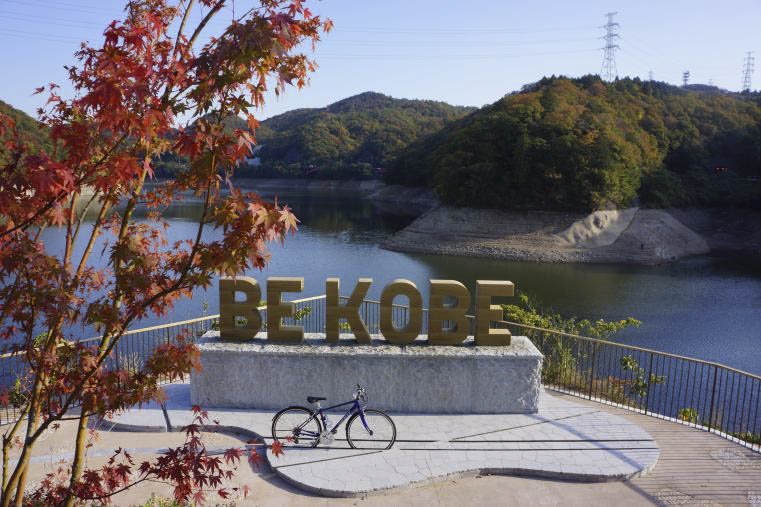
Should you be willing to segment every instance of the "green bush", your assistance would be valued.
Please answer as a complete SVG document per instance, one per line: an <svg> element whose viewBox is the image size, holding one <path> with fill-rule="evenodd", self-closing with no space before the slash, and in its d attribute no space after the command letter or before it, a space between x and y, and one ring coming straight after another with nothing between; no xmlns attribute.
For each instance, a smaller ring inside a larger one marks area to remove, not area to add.
<svg viewBox="0 0 761 507"><path fill-rule="evenodd" d="M561 336L551 332L521 328L521 332L526 334L544 355L542 374L542 383L560 386L580 392L591 392L619 403L627 403L632 400L632 396L638 396L647 391L647 380L642 377L642 372L636 363L627 362L631 378L591 377L591 372L583 370L578 366L588 358L590 347L579 347L575 339ZM518 292L519 305L502 305L505 320L533 327L605 340L611 340L617 333L626 328L639 326L640 321L630 318L617 321L578 319L574 317L565 317L551 310L544 308L534 299L524 293ZM664 382L662 377L649 379L653 383Z"/></svg>
<svg viewBox="0 0 761 507"><path fill-rule="evenodd" d="M683 421L696 424L698 423L699 417L697 410L690 408L681 408L678 413L678 418Z"/></svg>

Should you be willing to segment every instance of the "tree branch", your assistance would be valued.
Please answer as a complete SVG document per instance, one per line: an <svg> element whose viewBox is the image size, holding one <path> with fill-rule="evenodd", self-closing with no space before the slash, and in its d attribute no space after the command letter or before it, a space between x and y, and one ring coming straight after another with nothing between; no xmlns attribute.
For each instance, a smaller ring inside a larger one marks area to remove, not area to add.
<svg viewBox="0 0 761 507"><path fill-rule="evenodd" d="M189 41L188 47L192 47L194 43L197 38L201 33L207 24L220 9L224 6L225 0L218 0L214 7L213 6L196 28Z"/></svg>

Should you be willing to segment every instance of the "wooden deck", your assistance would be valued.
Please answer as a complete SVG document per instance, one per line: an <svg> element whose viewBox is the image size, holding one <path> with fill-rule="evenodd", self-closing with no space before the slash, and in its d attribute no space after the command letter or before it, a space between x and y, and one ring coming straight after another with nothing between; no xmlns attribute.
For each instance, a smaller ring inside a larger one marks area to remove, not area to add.
<svg viewBox="0 0 761 507"><path fill-rule="evenodd" d="M631 480L625 483L629 487L653 499L655 503L670 505L744 505L761 506L761 454L706 431L607 405L555 392L549 391L552 395L617 414L637 424L651 434L661 449L660 457L654 470L649 475Z"/></svg>

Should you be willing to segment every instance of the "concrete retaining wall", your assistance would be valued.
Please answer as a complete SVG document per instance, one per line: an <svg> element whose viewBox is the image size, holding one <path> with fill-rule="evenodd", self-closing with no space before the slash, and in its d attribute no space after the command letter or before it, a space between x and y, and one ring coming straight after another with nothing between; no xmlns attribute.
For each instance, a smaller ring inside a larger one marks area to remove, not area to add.
<svg viewBox="0 0 761 507"><path fill-rule="evenodd" d="M475 347L471 338L460 346L428 346L423 335L415 344L404 346L390 345L377 334L370 345L359 345L349 338L336 345L327 344L322 334L307 334L302 345L276 345L261 339L240 343L219 341L219 332L211 331L200 340L202 371L191 376L191 402L207 408L218 407L268 409L274 410L293 405L307 405L306 396L322 396L328 398L323 407L350 400L357 383L368 391L369 407L394 412L429 413L535 413L538 409L542 355L526 337L513 337L511 346Z"/></svg>

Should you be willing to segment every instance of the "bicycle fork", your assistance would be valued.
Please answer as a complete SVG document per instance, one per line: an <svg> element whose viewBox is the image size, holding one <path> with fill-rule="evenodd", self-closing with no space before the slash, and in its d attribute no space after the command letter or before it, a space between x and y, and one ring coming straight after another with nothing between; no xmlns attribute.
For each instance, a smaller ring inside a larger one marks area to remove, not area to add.
<svg viewBox="0 0 761 507"><path fill-rule="evenodd" d="M373 432L370 428L365 417L364 410L363 408L360 408L360 418L365 428L372 437Z"/></svg>

